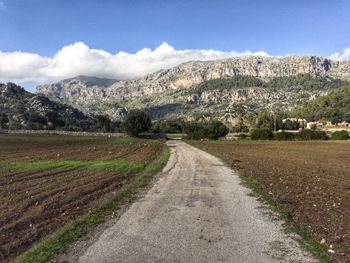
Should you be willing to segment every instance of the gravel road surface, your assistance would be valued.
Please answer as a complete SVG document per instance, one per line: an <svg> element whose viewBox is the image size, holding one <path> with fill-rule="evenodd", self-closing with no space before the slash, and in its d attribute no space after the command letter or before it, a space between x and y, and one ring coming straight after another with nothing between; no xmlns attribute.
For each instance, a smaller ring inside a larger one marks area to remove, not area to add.
<svg viewBox="0 0 350 263"><path fill-rule="evenodd" d="M268 208L253 197L248 195L251 191L240 184L240 179L234 172L215 157L180 141L168 141L171 151L171 157L160 178L146 196L132 205L114 225L104 230L94 243L79 253L79 263L95 262L201 262L235 262L239 263L250 262L264 262L268 263L281 262L316 262L308 253L301 249L296 240L298 237L287 234L283 231L282 222Z"/></svg>

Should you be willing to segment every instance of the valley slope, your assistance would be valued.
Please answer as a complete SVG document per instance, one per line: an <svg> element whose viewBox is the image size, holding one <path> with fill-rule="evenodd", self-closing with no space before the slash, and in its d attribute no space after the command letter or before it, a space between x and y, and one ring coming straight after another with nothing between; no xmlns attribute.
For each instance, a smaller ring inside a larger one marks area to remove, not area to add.
<svg viewBox="0 0 350 263"><path fill-rule="evenodd" d="M85 114L71 106L58 102L52 101L43 95L33 94L24 90L23 88L12 83L2 84L0 82L0 129L10 129L14 130L21 129L51 129L62 128L71 129L80 121L85 121L89 119Z"/></svg>

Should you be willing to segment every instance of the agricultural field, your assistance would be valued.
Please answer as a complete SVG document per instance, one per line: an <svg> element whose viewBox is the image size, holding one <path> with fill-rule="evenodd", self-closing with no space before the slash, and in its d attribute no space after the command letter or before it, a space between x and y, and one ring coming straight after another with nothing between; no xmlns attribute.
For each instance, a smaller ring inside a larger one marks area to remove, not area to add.
<svg viewBox="0 0 350 263"><path fill-rule="evenodd" d="M266 192L277 200L279 205L288 213L291 222L308 229L314 239L324 246L330 255L338 262L350 262L350 142L331 141L285 142L264 142L240 141L236 142L220 141L205 141L201 142L193 142L194 145L222 158L236 170L240 171L247 176L253 178Z"/></svg>
<svg viewBox="0 0 350 263"><path fill-rule="evenodd" d="M0 135L0 262L6 262L13 258L30 247L35 242L52 233L67 223L90 212L104 201L112 197L127 183L161 155L164 148L164 142L160 140L133 139L126 137L121 138L42 135Z"/></svg>

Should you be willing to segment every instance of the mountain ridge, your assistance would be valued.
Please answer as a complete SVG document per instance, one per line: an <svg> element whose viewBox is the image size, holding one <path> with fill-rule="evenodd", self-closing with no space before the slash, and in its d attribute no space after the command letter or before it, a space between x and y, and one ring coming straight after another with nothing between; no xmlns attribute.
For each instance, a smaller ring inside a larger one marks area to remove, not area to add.
<svg viewBox="0 0 350 263"><path fill-rule="evenodd" d="M74 78L62 81L54 84L38 86L36 92L40 94L43 94L56 101L60 101L75 107L87 113L105 113L114 118L119 119L124 117L128 109L132 107L145 108L142 99L154 100L156 96L154 103L150 103L152 108L174 103L177 99L170 96L178 96L180 92L188 90L201 83L215 79L220 79L233 78L237 76L251 76L265 81L275 78L302 75L308 74L315 78L350 80L350 61L340 62L317 56L297 56L275 57L246 56L220 60L206 61L190 61L169 69L161 70L145 76L129 80L116 81L109 85L96 85L88 87L81 82L74 83ZM157 104L157 100L161 100L162 95L170 98L162 104ZM180 104L187 104L188 98L181 100ZM138 105L132 101L140 101ZM219 93L215 96L221 96ZM190 96L196 94L187 94Z"/></svg>

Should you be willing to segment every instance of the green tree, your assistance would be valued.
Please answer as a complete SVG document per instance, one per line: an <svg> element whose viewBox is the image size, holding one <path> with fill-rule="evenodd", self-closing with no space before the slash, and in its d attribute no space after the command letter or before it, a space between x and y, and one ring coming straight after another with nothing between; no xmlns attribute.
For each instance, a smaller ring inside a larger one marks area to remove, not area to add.
<svg viewBox="0 0 350 263"><path fill-rule="evenodd" d="M288 119L283 123L283 129L286 130L298 130L300 126L299 122L295 121L292 121Z"/></svg>
<svg viewBox="0 0 350 263"><path fill-rule="evenodd" d="M271 140L273 138L273 134L269 128L259 128L257 129L252 129L250 132L250 136L252 140Z"/></svg>
<svg viewBox="0 0 350 263"><path fill-rule="evenodd" d="M248 126L243 123L243 121L240 121L238 124L233 127L233 132L238 133L244 132L243 133L249 132L249 130Z"/></svg>
<svg viewBox="0 0 350 263"><path fill-rule="evenodd" d="M23 128L23 126L19 121L12 119L10 119L9 122L9 130L18 130Z"/></svg>
<svg viewBox="0 0 350 263"><path fill-rule="evenodd" d="M212 139L216 140L227 135L229 131L229 130L222 122L215 120L207 122L193 122L185 123L184 127L184 131L189 139L193 139L195 140L209 138L207 139Z"/></svg>
<svg viewBox="0 0 350 263"><path fill-rule="evenodd" d="M271 123L273 123L273 119L271 117L267 112L263 111L264 112L259 112L255 122L255 127L258 128L265 128L270 129L271 127Z"/></svg>
<svg viewBox="0 0 350 263"><path fill-rule="evenodd" d="M151 119L149 115L145 112L141 110L136 109L130 111L127 116L124 123L125 129L127 133L133 136L137 136L142 132L148 131L151 127Z"/></svg>
<svg viewBox="0 0 350 263"><path fill-rule="evenodd" d="M47 122L47 121L46 117L45 117L40 114L36 112L33 112L29 111L26 115L28 122L31 123L46 124Z"/></svg>
<svg viewBox="0 0 350 263"><path fill-rule="evenodd" d="M289 115L304 118L309 121L328 120L333 123L337 123L343 121L350 121L350 87L346 87L334 91L329 94L315 99L307 102L302 106L291 112Z"/></svg>
<svg viewBox="0 0 350 263"><path fill-rule="evenodd" d="M161 122L160 126L161 130L165 133L181 133L183 129L183 120L179 119L169 119Z"/></svg>
<svg viewBox="0 0 350 263"><path fill-rule="evenodd" d="M184 124L184 131L188 139L192 139L195 140L207 138L207 131L206 127L204 123L196 122L188 122Z"/></svg>
<svg viewBox="0 0 350 263"><path fill-rule="evenodd" d="M206 130L207 128L207 136L209 139L213 139L216 140L227 135L229 131L229 130L226 125L225 126L222 122L215 120L214 121L210 121L207 125Z"/></svg>
<svg viewBox="0 0 350 263"><path fill-rule="evenodd" d="M113 132L122 132L124 131L124 127L122 122L120 121L111 121L110 126L110 131Z"/></svg>
<svg viewBox="0 0 350 263"><path fill-rule="evenodd" d="M283 124L282 120L285 114L284 113L279 111L273 112L261 111L263 112L259 112L258 116L256 118L255 123L255 127L258 128L264 128L272 130L278 130L283 129Z"/></svg>
<svg viewBox="0 0 350 263"><path fill-rule="evenodd" d="M6 129L8 128L8 124L9 120L7 115L4 113L0 113L0 129Z"/></svg>
<svg viewBox="0 0 350 263"><path fill-rule="evenodd" d="M95 125L95 129L98 131L106 132L110 132L111 128L111 122L108 116L106 115L97 115L95 116L94 117Z"/></svg>

